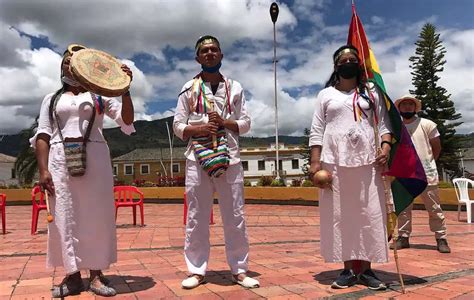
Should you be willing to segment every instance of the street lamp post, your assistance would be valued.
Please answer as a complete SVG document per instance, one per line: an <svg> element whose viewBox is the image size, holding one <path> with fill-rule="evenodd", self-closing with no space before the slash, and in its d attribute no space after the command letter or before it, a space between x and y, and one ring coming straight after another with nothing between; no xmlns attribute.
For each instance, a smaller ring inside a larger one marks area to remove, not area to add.
<svg viewBox="0 0 474 300"><path fill-rule="evenodd" d="M276 173L276 179L278 180L280 179L279 166L279 154L278 131L278 116L277 93L277 80L276 75L277 71L276 46L276 23L278 16L279 12L279 8L276 2L273 2L270 7L270 14L273 25L273 49L274 54L273 58L274 80L274 93L275 115L275 137L276 159L276 163L275 167Z"/></svg>

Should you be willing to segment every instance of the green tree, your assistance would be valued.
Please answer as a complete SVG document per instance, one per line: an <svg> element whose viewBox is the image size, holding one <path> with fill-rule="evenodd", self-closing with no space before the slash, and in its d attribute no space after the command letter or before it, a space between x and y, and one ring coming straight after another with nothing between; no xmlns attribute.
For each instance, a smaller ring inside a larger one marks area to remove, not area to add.
<svg viewBox="0 0 474 300"><path fill-rule="evenodd" d="M38 126L38 120L36 119L34 123L27 129L21 131L22 138L23 142L21 148L14 165L14 168L17 175L21 184L31 184L38 170L38 166L34 150L30 146L29 142L29 138L34 135Z"/></svg>
<svg viewBox="0 0 474 300"><path fill-rule="evenodd" d="M434 25L426 23L423 27L416 43L415 55L410 57L409 60L412 64L409 66L414 70L410 73L413 75L412 82L415 89L409 91L422 101L422 110L419 115L435 122L440 133L442 149L438 163L438 168L443 168L451 174L459 170L457 153L462 145L462 138L455 135L456 129L463 122L455 121L461 118L461 114L456 112L453 101L450 100L451 94L448 94L447 90L438 84L439 75L444 69L443 65L447 62L444 58L446 50L442 43Z"/></svg>
<svg viewBox="0 0 474 300"><path fill-rule="evenodd" d="M309 146L309 141L310 129L306 128L304 130L304 135L303 142L301 145L302 151L301 149L301 154L303 157L304 163L301 168L302 171L307 178L309 175L308 170L309 172L310 162L310 158L311 150Z"/></svg>

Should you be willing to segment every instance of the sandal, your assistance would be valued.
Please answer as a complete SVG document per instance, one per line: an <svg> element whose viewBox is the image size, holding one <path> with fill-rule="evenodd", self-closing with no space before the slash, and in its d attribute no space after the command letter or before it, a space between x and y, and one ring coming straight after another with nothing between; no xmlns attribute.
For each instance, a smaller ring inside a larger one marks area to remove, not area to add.
<svg viewBox="0 0 474 300"><path fill-rule="evenodd" d="M238 275L233 275L232 277L232 281L240 285L245 288L250 289L254 288L258 288L260 285L259 281L255 279L248 276L246 276L243 280L239 280L238 277Z"/></svg>
<svg viewBox="0 0 474 300"><path fill-rule="evenodd" d="M204 282L204 275L194 274L190 276L182 281L182 288L185 289L191 289L195 288Z"/></svg>

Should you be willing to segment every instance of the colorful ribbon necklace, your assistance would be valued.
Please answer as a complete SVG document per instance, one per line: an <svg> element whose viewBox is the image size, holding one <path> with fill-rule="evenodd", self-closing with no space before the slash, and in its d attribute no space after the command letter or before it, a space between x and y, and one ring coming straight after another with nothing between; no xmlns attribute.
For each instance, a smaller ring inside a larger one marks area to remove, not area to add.
<svg viewBox="0 0 474 300"><path fill-rule="evenodd" d="M369 91L367 90L369 97L365 94L360 94L358 89L357 87L354 93L354 94L352 103L354 120L355 122L361 121L363 115L367 118L369 117L368 116L364 110L360 105L359 100L359 96L363 98L369 103L369 107L373 108L374 117L374 121L375 125L378 124L378 119L377 114L375 108L375 100L373 94Z"/></svg>
<svg viewBox="0 0 474 300"><path fill-rule="evenodd" d="M197 85L199 90L196 108L196 112L199 113L207 113L209 105L207 97L205 93L205 87L204 82L201 77L200 75L199 77L194 80L196 80L194 84ZM231 109L230 100L230 92L227 79L224 78L225 90L226 91L225 98L227 106L229 113L232 113Z"/></svg>

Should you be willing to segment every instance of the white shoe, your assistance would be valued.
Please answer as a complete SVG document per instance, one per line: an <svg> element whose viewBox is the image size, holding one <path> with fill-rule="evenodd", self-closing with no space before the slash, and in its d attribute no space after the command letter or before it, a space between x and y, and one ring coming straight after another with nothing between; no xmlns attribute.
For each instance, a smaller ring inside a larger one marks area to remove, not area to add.
<svg viewBox="0 0 474 300"><path fill-rule="evenodd" d="M191 289L195 288L204 282L204 276L200 276L199 275L200 279L196 278L194 275L187 278L182 281L182 288L185 289Z"/></svg>
<svg viewBox="0 0 474 300"><path fill-rule="evenodd" d="M258 288L260 286L259 281L248 276L246 276L243 280L239 280L237 279L233 276L232 278L233 282L234 282L248 289L254 288Z"/></svg>

